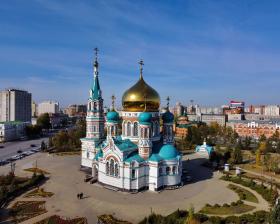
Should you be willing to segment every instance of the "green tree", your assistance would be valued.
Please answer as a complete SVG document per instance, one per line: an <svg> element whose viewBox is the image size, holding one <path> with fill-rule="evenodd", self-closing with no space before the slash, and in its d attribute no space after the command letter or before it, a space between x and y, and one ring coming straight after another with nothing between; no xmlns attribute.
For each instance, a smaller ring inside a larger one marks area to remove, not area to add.
<svg viewBox="0 0 280 224"><path fill-rule="evenodd" d="M50 129L51 127L50 118L48 113L43 113L45 114L41 114L38 118L37 121L37 125L41 126L43 130L44 129Z"/></svg>
<svg viewBox="0 0 280 224"><path fill-rule="evenodd" d="M271 224L279 224L280 222L280 203L278 203L273 209L271 213Z"/></svg>
<svg viewBox="0 0 280 224"><path fill-rule="evenodd" d="M193 205L191 205L188 211L188 216L186 220L186 224L200 224L200 222L195 216L194 208Z"/></svg>
<svg viewBox="0 0 280 224"><path fill-rule="evenodd" d="M259 166L261 165L261 151L258 149L256 152L256 165Z"/></svg>
<svg viewBox="0 0 280 224"><path fill-rule="evenodd" d="M242 153L241 149L237 147L237 148L234 149L230 160L231 162L231 163L235 164L239 164L242 163L243 159Z"/></svg>
<svg viewBox="0 0 280 224"><path fill-rule="evenodd" d="M29 139L38 138L41 134L42 130L41 126L37 125L29 125L25 127L25 131L26 135Z"/></svg>

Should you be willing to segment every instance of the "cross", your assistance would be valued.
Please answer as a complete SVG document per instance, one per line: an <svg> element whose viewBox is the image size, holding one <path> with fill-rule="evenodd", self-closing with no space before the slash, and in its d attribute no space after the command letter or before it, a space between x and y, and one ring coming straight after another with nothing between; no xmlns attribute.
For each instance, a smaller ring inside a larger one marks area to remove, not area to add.
<svg viewBox="0 0 280 224"><path fill-rule="evenodd" d="M112 108L114 111L115 105L115 99L116 99L115 95L112 95L111 100L112 98Z"/></svg>
<svg viewBox="0 0 280 224"><path fill-rule="evenodd" d="M140 68L140 77L142 77L143 69L143 67L144 63L142 58L139 62Z"/></svg>
<svg viewBox="0 0 280 224"><path fill-rule="evenodd" d="M95 54L96 60L98 55L98 51L99 51L97 47L95 49L94 47Z"/></svg>
<svg viewBox="0 0 280 224"><path fill-rule="evenodd" d="M167 108L169 108L169 104L170 98L169 96L166 98L167 102Z"/></svg>

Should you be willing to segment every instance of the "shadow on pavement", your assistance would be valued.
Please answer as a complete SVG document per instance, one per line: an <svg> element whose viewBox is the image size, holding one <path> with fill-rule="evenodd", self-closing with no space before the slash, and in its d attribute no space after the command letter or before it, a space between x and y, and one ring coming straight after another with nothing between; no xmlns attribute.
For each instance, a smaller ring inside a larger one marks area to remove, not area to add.
<svg viewBox="0 0 280 224"><path fill-rule="evenodd" d="M201 165L209 160L205 158L195 158L193 159L183 161L183 169L187 170L188 173L183 175L182 179L186 179L183 177L187 176L191 176L191 181L187 182L188 181L184 181L184 185L198 182L213 178L213 169L206 167L205 167Z"/></svg>

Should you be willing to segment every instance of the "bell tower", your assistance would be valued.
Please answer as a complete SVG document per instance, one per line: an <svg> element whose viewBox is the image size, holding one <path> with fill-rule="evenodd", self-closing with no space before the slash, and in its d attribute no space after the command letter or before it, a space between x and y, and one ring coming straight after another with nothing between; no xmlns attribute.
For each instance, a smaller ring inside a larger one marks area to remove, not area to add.
<svg viewBox="0 0 280 224"><path fill-rule="evenodd" d="M93 83L91 87L89 92L89 96L87 105L86 128L86 138L81 139L82 145L82 152L81 165L83 166L92 168L92 163L95 157L96 153L96 148L101 142L104 138L104 126L105 122L103 105L103 101L102 94L99 82L99 71L98 54L98 50L99 49L95 48L95 59L93 65L94 74L93 75Z"/></svg>
<svg viewBox="0 0 280 224"><path fill-rule="evenodd" d="M87 116L86 120L87 124L87 133L86 137L92 139L97 142L98 142L104 138L104 116L103 101L102 94L99 82L99 71L98 54L98 50L99 49L95 48L95 52L94 71L94 76L93 83L90 90L90 96L88 100L87 111Z"/></svg>

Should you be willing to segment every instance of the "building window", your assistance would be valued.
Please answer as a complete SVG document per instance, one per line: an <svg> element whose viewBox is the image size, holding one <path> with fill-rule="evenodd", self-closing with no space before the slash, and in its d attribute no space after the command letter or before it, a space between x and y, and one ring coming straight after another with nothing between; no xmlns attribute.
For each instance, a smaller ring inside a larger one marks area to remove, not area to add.
<svg viewBox="0 0 280 224"><path fill-rule="evenodd" d="M107 162L106 165L106 175L109 175L109 162Z"/></svg>
<svg viewBox="0 0 280 224"><path fill-rule="evenodd" d="M133 132L134 136L138 136L138 123L136 122L134 123Z"/></svg>
<svg viewBox="0 0 280 224"><path fill-rule="evenodd" d="M155 132L155 136L157 136L159 133L159 127L158 122L155 122L155 128L154 126L155 131L153 132Z"/></svg>
<svg viewBox="0 0 280 224"><path fill-rule="evenodd" d="M134 169L132 169L132 179L136 179L136 170Z"/></svg>
<svg viewBox="0 0 280 224"><path fill-rule="evenodd" d="M90 153L88 151L87 154L87 158L89 158Z"/></svg>
<svg viewBox="0 0 280 224"><path fill-rule="evenodd" d="M95 101L94 103L94 107L93 105L94 108L93 108L95 112L97 109L97 105Z"/></svg>
<svg viewBox="0 0 280 224"><path fill-rule="evenodd" d="M112 158L110 161L110 175L113 176L114 176L114 161Z"/></svg>
<svg viewBox="0 0 280 224"><path fill-rule="evenodd" d="M148 138L148 128L144 128L144 138Z"/></svg>
<svg viewBox="0 0 280 224"><path fill-rule="evenodd" d="M170 167L166 167L166 175L170 175Z"/></svg>
<svg viewBox="0 0 280 224"><path fill-rule="evenodd" d="M127 125L127 136L131 136L131 122L128 122Z"/></svg>
<svg viewBox="0 0 280 224"><path fill-rule="evenodd" d="M175 175L176 173L176 166L173 166L172 169L172 174Z"/></svg>
<svg viewBox="0 0 280 224"><path fill-rule="evenodd" d="M118 177L119 175L119 170L118 163L115 163L115 175L113 176Z"/></svg>

